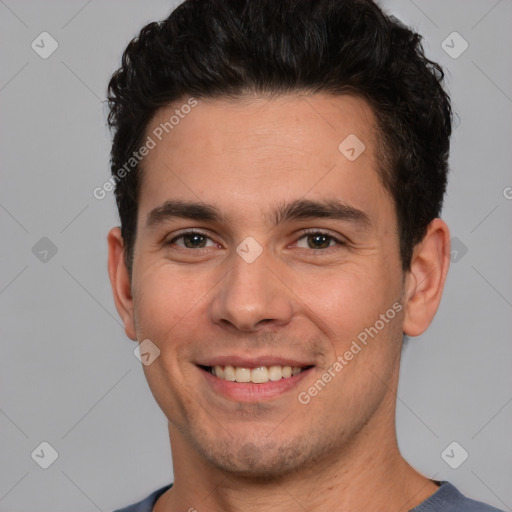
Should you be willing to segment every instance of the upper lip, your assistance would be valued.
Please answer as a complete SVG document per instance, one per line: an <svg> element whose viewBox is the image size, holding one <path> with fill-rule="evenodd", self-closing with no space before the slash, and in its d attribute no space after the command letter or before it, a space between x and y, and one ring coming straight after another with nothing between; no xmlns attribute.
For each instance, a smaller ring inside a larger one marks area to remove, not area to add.
<svg viewBox="0 0 512 512"><path fill-rule="evenodd" d="M273 366L283 366L300 367L313 366L312 362L293 358L288 358L266 355L255 357L253 357L231 355L229 356L218 356L210 358L206 358L198 362L197 365L209 367L218 366L225 366L230 365L235 367L250 368L256 368L264 366L268 367Z"/></svg>

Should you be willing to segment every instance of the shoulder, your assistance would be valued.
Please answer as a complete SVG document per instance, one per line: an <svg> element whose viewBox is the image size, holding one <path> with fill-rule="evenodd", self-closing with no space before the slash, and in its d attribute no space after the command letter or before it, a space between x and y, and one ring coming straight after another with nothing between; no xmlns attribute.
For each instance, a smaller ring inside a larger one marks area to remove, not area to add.
<svg viewBox="0 0 512 512"><path fill-rule="evenodd" d="M157 490L152 493L147 497L141 501L138 502L127 507L115 510L114 512L152 512L154 506L158 498L165 492L173 486L170 484Z"/></svg>
<svg viewBox="0 0 512 512"><path fill-rule="evenodd" d="M453 485L448 482L440 482L439 490L417 507L410 512L499 512L504 512L493 507L466 497L456 489Z"/></svg>

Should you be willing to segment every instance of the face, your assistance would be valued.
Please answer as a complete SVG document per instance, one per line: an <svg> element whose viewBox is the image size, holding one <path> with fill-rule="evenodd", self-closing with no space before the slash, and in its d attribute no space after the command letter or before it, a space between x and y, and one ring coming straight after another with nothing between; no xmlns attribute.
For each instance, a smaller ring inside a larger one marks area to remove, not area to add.
<svg viewBox="0 0 512 512"><path fill-rule="evenodd" d="M338 457L360 438L381 440L393 425L394 405L388 390L396 385L403 324L403 282L394 206L379 177L374 116L368 104L356 97L319 95L304 97L293 95L272 99L202 100L144 158L131 289L134 304L129 318L138 341L148 339L160 349L160 356L144 369L151 390L170 423L172 433L202 460L215 467L235 473L268 476L285 473L329 457ZM173 115L177 105L160 110L147 129L147 136Z"/></svg>

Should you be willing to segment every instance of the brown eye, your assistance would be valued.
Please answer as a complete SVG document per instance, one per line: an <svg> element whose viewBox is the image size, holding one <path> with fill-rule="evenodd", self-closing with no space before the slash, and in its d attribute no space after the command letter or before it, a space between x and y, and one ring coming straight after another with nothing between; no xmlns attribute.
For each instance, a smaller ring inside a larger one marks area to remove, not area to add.
<svg viewBox="0 0 512 512"><path fill-rule="evenodd" d="M185 247L190 248L200 248L204 247L206 243L207 237L203 236L204 235L193 233L195 234L190 234L182 236L184 243Z"/></svg>
<svg viewBox="0 0 512 512"><path fill-rule="evenodd" d="M323 234L316 234L314 235L308 235L307 238L308 242L308 246L313 249L323 249L329 247L332 240L332 238Z"/></svg>
<svg viewBox="0 0 512 512"><path fill-rule="evenodd" d="M190 249L199 249L215 245L211 239L203 233L195 232L188 232L180 235L172 239L169 243L169 245L176 245L183 248Z"/></svg>
<svg viewBox="0 0 512 512"><path fill-rule="evenodd" d="M344 245L343 242L326 233L320 232L312 232L306 234L299 239L297 246L301 248L318 250L319 249L327 249L336 245Z"/></svg>

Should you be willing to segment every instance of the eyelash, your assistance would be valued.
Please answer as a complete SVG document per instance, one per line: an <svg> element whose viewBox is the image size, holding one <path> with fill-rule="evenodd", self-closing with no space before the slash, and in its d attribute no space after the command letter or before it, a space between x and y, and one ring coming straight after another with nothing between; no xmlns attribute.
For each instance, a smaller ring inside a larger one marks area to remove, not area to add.
<svg viewBox="0 0 512 512"><path fill-rule="evenodd" d="M314 229L304 231L301 235L297 240L297 242L308 236L313 235L319 235L324 236L335 242L339 246L346 246L347 242L339 239L327 232L320 230ZM173 238L164 245L174 245L176 241L188 235L200 235L213 241L210 236L206 233L202 231L198 230L188 230L190 231L183 232ZM335 247L336 246L330 246L323 249L299 248L307 251L324 252ZM191 251L199 251L202 249L208 249L203 247L194 249L178 246L180 250Z"/></svg>

